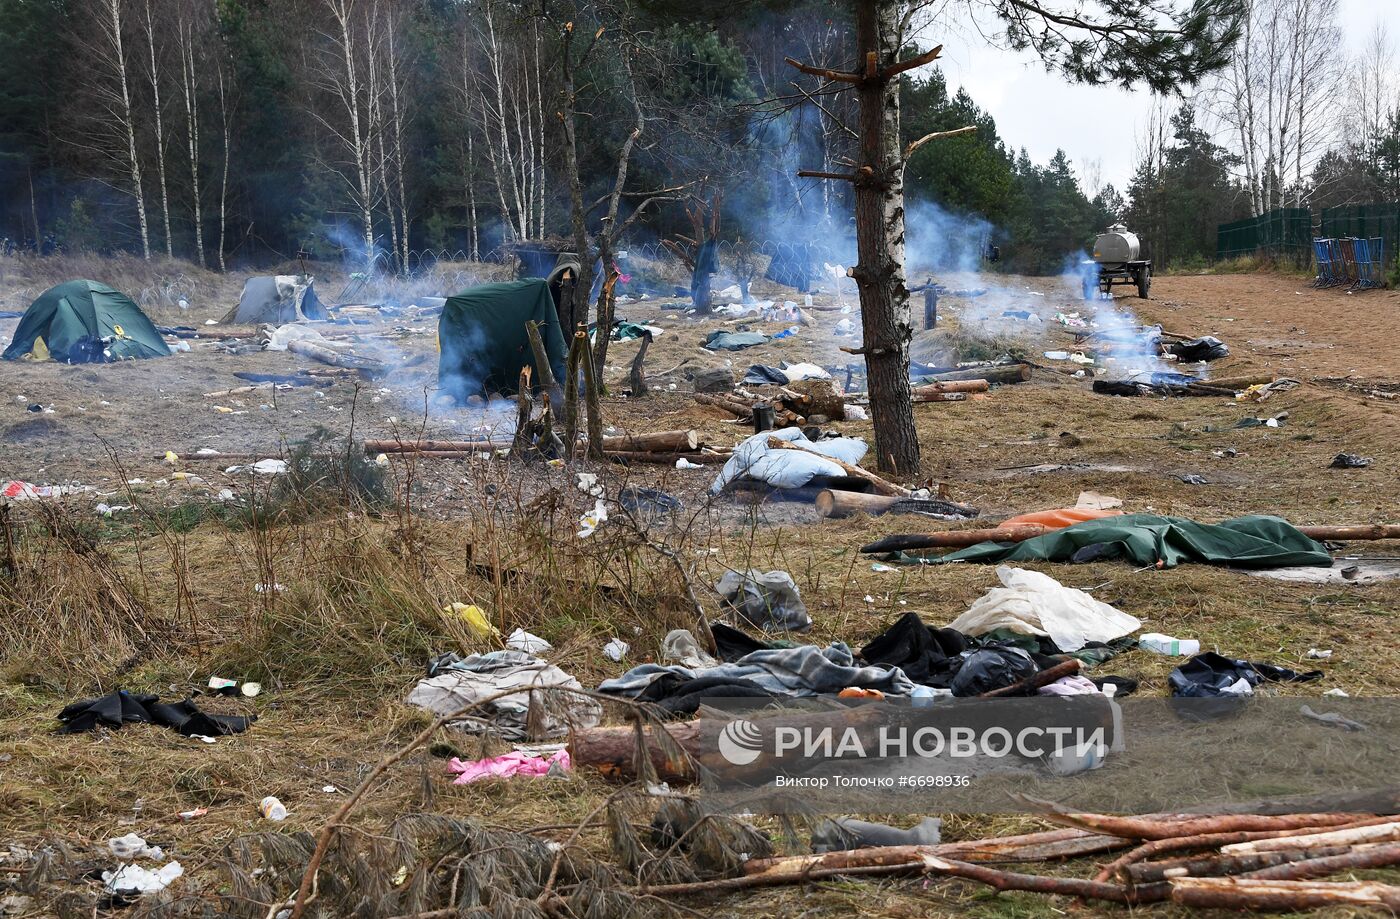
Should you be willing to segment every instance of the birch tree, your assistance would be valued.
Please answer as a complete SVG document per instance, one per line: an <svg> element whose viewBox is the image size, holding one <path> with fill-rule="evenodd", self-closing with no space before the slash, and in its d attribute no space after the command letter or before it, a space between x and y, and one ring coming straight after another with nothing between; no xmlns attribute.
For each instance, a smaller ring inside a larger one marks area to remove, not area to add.
<svg viewBox="0 0 1400 919"><path fill-rule="evenodd" d="M182 11L177 23L181 69L181 90L185 113L188 162L190 172L192 219L194 231L196 257L200 267L207 267L204 234L204 222L202 204L203 190L200 174L200 151L201 145L199 99L201 71L196 58L197 46L204 47L209 37L205 23L196 21L201 12L199 6L192 4Z"/></svg>
<svg viewBox="0 0 1400 919"><path fill-rule="evenodd" d="M85 128L81 139L72 139L71 143L97 155L101 160L111 163L124 184L123 191L132 198L136 210L137 224L143 256L147 261L152 257L142 164L138 154L137 125L128 70L126 43L125 5L123 0L95 0L91 8L95 36L90 42L80 38L80 43L93 65L93 78L83 86L94 100L94 116Z"/></svg>
<svg viewBox="0 0 1400 919"><path fill-rule="evenodd" d="M363 61L375 55L379 38L376 0L321 0L330 18L330 26L319 33L323 44L312 71L312 81L329 101L325 112L319 104L311 104L310 114L326 134L332 147L337 148L340 154L322 164L340 179L348 200L361 225L366 267L372 268L376 258L374 213L380 199L375 167L372 111L377 102L372 96L375 86L367 80Z"/></svg>
<svg viewBox="0 0 1400 919"><path fill-rule="evenodd" d="M163 55L158 48L157 30L153 0L144 0L144 16L142 21L146 41L147 65L146 75L151 96L151 108L155 138L155 153L166 254L167 258L173 258L173 243L167 175L166 155L167 151L163 101L161 91L162 85Z"/></svg>

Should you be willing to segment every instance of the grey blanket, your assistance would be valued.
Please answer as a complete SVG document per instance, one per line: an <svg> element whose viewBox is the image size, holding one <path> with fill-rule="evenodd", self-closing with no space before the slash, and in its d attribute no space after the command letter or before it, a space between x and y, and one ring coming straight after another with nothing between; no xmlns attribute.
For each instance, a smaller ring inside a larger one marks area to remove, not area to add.
<svg viewBox="0 0 1400 919"><path fill-rule="evenodd" d="M636 697L658 676L668 673L691 679L700 677L749 680L773 693L793 697L807 697L823 694L833 694L852 686L878 690L890 696L904 696L911 693L915 685L898 667L880 666L855 667L853 653L845 643L837 642L824 649L815 645L754 651L734 662L704 669L646 664L638 666L619 677L600 683L599 691L629 697Z"/></svg>

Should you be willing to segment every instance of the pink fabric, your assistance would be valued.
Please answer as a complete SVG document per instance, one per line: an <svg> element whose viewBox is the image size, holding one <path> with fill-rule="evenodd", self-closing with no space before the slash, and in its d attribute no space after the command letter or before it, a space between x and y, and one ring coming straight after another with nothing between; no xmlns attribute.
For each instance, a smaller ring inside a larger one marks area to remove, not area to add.
<svg viewBox="0 0 1400 919"><path fill-rule="evenodd" d="M522 752L513 752L490 758L466 762L454 757L448 764L448 772L458 775L453 784L466 784L492 777L509 777L519 775L537 776L547 774L551 766L557 764L565 772L572 767L567 749L560 749L547 758L539 754Z"/></svg>

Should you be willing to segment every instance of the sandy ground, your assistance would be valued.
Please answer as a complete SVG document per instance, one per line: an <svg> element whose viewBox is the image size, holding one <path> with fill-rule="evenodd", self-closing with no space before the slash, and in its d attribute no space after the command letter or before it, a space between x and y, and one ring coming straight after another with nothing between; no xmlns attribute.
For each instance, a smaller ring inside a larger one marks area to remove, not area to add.
<svg viewBox="0 0 1400 919"><path fill-rule="evenodd" d="M1094 395L1070 363L1043 358L1043 351L1072 348L1075 338L1054 316L1087 308L1057 279L999 277L983 298L947 297L942 329L916 338L915 352L931 362L978 331L1046 367L1029 384L995 389L986 400L918 406L923 483L940 482L989 517L1069 505L1085 488L1121 497L1126 508L1215 520L1246 513L1278 513L1297 523L1397 522L1400 401L1313 380L1353 374L1377 390L1400 383L1396 293L1317 291L1290 275L1156 278L1153 301L1121 296L1111 305L1181 334L1217 334L1233 351L1209 370L1216 377L1265 370L1298 378L1303 385L1257 406L1223 398L1123 398ZM0 682L0 734L14 739L14 758L0 761L0 834L32 842L56 836L85 844L136 829L155 834L197 874L216 862L230 838L269 829L254 813L262 794L278 793L294 812L282 830L316 830L341 800L322 786L350 787L423 724L400 700L421 672L421 654L396 651L402 608L375 606L375 570L335 582L347 598L364 589L385 630L368 639L386 646L382 663L311 679L289 666L267 673L254 731L207 748L154 729L55 739L51 715L71 696L53 677ZM385 322L375 346L402 357L405 368L383 380L279 391L274 399L202 395L237 385L236 370L288 373L317 366L289 353L223 354L208 340L168 359L95 367L0 363L0 478L86 483L120 496L129 488L172 503L248 483L209 461L182 461L207 484L176 483L160 457L167 449L270 453L324 429L357 436L468 436L491 421L479 412L423 412L436 367L431 323L396 320ZM1198 565L1157 572L1102 561L1084 566L1033 565L1142 619L1147 629L1194 638L1226 654L1309 669L1308 648L1333 648L1322 680L1274 690L1316 701L1328 688L1381 697L1400 691L1393 636L1400 582L1289 584ZM944 526L908 516L819 521L808 506L783 504L752 518L726 504L667 534L699 559L706 578L730 567L784 568L796 576L815 622L811 640L862 643L908 609L944 625L995 583L993 571L975 565L879 572L853 549L878 536ZM786 338L735 354L709 354L698 347L710 330L751 324L771 334L790 325L721 317L685 319L674 301L622 304L621 316L665 328L650 354L656 392L641 402L623 398L620 386L637 343L615 344L609 354L607 422L620 430L696 428L710 444L728 447L746 434L745 426L692 400L687 374L698 368L809 360L840 369L855 341L834 334L854 298L829 291L814 297L813 324ZM1050 917L1071 903L1022 894L991 897L975 886L892 880L824 883L689 904L713 915ZM596 808L607 788L597 780L450 786L437 759L423 754L403 763L356 818L380 826L395 814L423 808L512 828L580 820ZM181 692L203 683L210 666L274 667L238 655L239 634L272 635L252 585L260 570L239 535L204 526L177 544L192 572L189 607L176 607L228 643L148 671ZM609 610L581 609L526 588L506 596L483 591L508 628L520 625L555 642L554 660L589 686L620 671L600 650L609 635L628 635L640 657L652 652L675 613L628 600ZM481 495L476 480L504 483L524 475L571 519L582 501L565 470L453 461L394 466L451 549L423 579L421 605L429 613L448 600L442 579L462 566L459 514ZM1172 660L1135 651L1112 661L1112 672L1139 678L1143 695L1165 697ZM645 467L628 473L696 503L716 471ZM951 818L946 839L1038 829L1031 818ZM321 578L322 557L299 559L318 534L297 531L278 545L288 577ZM236 291L209 283L208 298L185 315L155 303L158 321L194 325L224 312ZM657 572L606 559L608 576L645 587ZM1327 464L1343 449L1374 458L1369 469L1334 470ZM1348 555L1397 556L1395 544L1350 544ZM1238 421L1285 413L1284 426L1236 428ZM209 816L188 825L170 815L193 806L210 806ZM831 428L869 438L869 422L839 422ZM799 294L759 286L758 297L801 302ZM983 286L993 279L944 278L950 288ZM83 494L71 505L82 515L104 494ZM304 623L279 624L289 641L302 640ZM170 781L129 765L148 760ZM1063 870L1087 878L1092 867L1078 862ZM1088 907L1087 915L1126 915L1122 910ZM143 545L159 559L164 550L153 536ZM21 284L0 291L10 309ZM77 662L69 684L86 687Z"/></svg>

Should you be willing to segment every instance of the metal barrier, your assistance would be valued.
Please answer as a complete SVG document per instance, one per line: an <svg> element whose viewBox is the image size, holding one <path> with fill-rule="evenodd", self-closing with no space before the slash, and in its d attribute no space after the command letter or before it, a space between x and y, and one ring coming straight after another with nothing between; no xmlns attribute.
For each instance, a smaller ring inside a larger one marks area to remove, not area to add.
<svg viewBox="0 0 1400 919"><path fill-rule="evenodd" d="M1336 239L1319 238L1313 240L1313 250L1318 272L1313 283L1315 287L1330 287L1346 285L1349 290L1375 289L1385 286L1386 263L1385 258L1385 241L1383 237L1367 238L1344 237Z"/></svg>

